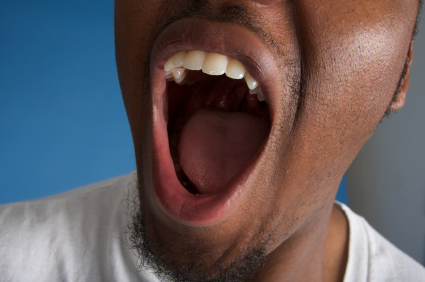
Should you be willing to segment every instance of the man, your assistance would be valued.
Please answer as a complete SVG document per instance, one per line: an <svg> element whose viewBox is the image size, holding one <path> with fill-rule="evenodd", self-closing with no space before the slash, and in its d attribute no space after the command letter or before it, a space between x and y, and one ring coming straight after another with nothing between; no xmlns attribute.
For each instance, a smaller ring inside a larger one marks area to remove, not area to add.
<svg viewBox="0 0 425 282"><path fill-rule="evenodd" d="M115 4L116 54L119 79L134 141L137 167L137 181L130 175L79 189L48 199L2 207L2 219L0 273L3 281L155 281L159 280L190 281L422 281L425 277L425 270L385 240L364 221L345 206L333 202L342 175L386 113L403 107L408 85L415 24L420 5L417 0L399 1L197 1L141 1L117 0ZM139 195L127 195L135 189Z"/></svg>

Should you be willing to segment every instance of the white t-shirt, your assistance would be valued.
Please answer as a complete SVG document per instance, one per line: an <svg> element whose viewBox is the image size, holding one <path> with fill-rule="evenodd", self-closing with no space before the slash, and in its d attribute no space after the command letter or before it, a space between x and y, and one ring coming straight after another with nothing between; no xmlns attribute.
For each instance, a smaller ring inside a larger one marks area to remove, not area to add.
<svg viewBox="0 0 425 282"><path fill-rule="evenodd" d="M136 175L134 173L80 188L54 196L32 201L14 203L0 206L0 282L61 281L117 281L121 282L132 281L145 281L154 282L159 281L148 271L138 271L138 259L126 245L124 231L128 223L128 206L127 199L134 197ZM357 215L344 205L340 204L347 216L350 228L349 257L344 282L383 281L425 281L425 269L395 247L381 236L361 217Z"/></svg>
<svg viewBox="0 0 425 282"><path fill-rule="evenodd" d="M344 278L344 282L356 282L360 281L377 282L384 282L425 281L425 268L393 245L368 224L364 218L356 214L344 204L338 203L346 214L349 224L349 251L346 272Z"/></svg>

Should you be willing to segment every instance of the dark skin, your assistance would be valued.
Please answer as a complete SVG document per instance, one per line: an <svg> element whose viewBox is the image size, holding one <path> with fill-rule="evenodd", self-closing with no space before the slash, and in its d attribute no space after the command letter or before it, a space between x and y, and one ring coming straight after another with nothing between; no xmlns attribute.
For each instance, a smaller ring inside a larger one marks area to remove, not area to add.
<svg viewBox="0 0 425 282"><path fill-rule="evenodd" d="M266 259L251 281L343 281L348 251L348 223L342 211L334 205L335 196L342 176L362 146L372 134L388 107L392 111L399 109L404 105L409 79L409 71L412 58L412 33L418 8L418 0L398 1L316 1L312 0L290 1L204 1L211 15L223 13L223 7L242 4L261 25L261 29L273 39L272 44L257 34L253 35L263 42L262 48L274 59L270 69L273 74L273 87L268 88L271 125L270 133L250 170L249 181L244 187L242 198L225 216L210 223L193 224L174 218L161 208L155 197L155 187L152 175L156 144L152 128L156 125L158 102L154 99L157 88L153 82L148 90L147 80L156 81L157 76L153 66L149 72L152 47L170 15L192 5L194 1L147 1L117 0L115 4L116 30L116 51L119 79L134 141L139 181L140 200L149 236L170 250L188 251L201 249L225 264L239 256L240 250L248 246L260 244L265 234L270 234L271 239L265 247ZM199 16L213 28L223 25L236 26L236 31L254 33L238 23L219 23L208 16ZM407 57L408 69L396 99L392 101ZM182 261L197 257L194 253L182 257ZM156 248L156 256L168 257ZM178 268L178 264L169 263L171 267Z"/></svg>

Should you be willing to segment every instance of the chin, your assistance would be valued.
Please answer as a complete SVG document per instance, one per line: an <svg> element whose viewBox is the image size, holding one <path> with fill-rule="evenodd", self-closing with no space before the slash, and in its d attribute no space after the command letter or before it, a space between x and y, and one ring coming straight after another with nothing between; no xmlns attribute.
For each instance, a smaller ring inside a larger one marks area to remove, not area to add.
<svg viewBox="0 0 425 282"><path fill-rule="evenodd" d="M267 248L272 234L262 234L249 243L243 242L236 242L225 237L221 237L218 244L210 243L207 238L214 242L210 235L204 236L212 230L203 230L201 234L192 234L195 232L175 232L175 230L167 230L167 226L161 226L155 223L154 219L148 218L136 199L132 208L131 221L127 227L128 243L140 259L140 266L141 271L153 272L157 277L166 281L234 281L245 281L251 279L266 260ZM267 223L263 221L263 227Z"/></svg>

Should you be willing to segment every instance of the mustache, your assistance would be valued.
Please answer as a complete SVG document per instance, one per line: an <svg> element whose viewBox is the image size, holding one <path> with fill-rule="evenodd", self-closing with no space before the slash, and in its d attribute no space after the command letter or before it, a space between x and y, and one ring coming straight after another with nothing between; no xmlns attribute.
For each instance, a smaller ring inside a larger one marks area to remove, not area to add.
<svg viewBox="0 0 425 282"><path fill-rule="evenodd" d="M255 34L266 46L273 53L277 60L283 59L283 64L277 64L281 71L281 80L287 82L291 87L291 95L293 100L297 101L302 94L301 80L299 67L300 63L299 59L289 59L287 55L287 48L284 43L275 39L271 32L266 29L266 25L263 20L263 15L259 12L252 9L247 5L243 4L230 4L218 7L205 0L188 0L186 5L174 5L175 1L169 1L163 9L164 11L155 24L155 28L148 39L148 55L152 54L154 44L160 33L170 25L180 20L191 18L195 18L204 19L213 22L219 22L238 25L247 29ZM141 94L145 97L149 97L150 81L150 60L146 59L141 67L144 69L144 77L143 90ZM284 70L290 70L289 72Z"/></svg>
<svg viewBox="0 0 425 282"><path fill-rule="evenodd" d="M237 24L250 30L258 35L262 36L265 32L261 30L262 23L260 21L260 15L247 7L248 6L242 4L238 5L229 5L218 8L213 6L212 4L204 0L194 0L189 3L190 4L167 19L167 25L184 18L200 18L212 21Z"/></svg>
<svg viewBox="0 0 425 282"><path fill-rule="evenodd" d="M207 20L213 22L219 22L238 25L247 29L254 33L262 42L272 50L274 54L281 56L285 56L285 48L284 44L277 42L273 37L270 32L264 29L265 25L262 14L252 9L248 6L244 4L230 4L218 7L213 5L208 1L204 0L189 0L187 4L181 8L172 4L175 1L169 1L161 18L159 18L157 24L156 22L157 29L150 41L152 46L154 41L165 28L177 21L188 18L198 18Z"/></svg>

